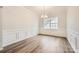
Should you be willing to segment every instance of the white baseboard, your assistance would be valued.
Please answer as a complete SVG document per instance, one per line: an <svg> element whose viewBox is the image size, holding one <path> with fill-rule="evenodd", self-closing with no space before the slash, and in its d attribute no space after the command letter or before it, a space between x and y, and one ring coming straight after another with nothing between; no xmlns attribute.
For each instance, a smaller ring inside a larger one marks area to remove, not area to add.
<svg viewBox="0 0 79 59"><path fill-rule="evenodd" d="M23 38L20 39L9 43L2 45L2 47L5 47L14 43L16 43L23 40L30 38L34 36L37 36L35 35L30 35L30 36Z"/></svg>
<svg viewBox="0 0 79 59"><path fill-rule="evenodd" d="M0 48L0 51L4 49L2 48Z"/></svg>

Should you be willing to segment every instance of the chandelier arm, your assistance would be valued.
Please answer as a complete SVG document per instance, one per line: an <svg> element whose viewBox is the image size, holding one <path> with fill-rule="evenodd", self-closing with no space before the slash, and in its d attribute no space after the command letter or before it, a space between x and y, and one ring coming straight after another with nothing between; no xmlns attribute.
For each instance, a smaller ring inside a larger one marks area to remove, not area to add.
<svg viewBox="0 0 79 59"><path fill-rule="evenodd" d="M46 15L46 10L44 5L41 12L41 18L42 18L44 19L49 17Z"/></svg>

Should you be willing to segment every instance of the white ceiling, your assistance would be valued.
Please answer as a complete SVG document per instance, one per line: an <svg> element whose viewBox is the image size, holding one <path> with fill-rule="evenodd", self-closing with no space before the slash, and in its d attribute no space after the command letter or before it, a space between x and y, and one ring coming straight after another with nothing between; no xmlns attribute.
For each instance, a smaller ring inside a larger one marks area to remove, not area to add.
<svg viewBox="0 0 79 59"><path fill-rule="evenodd" d="M52 13L56 12L60 13L58 12L62 13L60 12L65 12L67 8L66 6L45 6L45 10L47 15L49 15L52 11ZM27 8L36 13L39 15L41 15L42 11L42 10L44 6L25 6L25 8Z"/></svg>

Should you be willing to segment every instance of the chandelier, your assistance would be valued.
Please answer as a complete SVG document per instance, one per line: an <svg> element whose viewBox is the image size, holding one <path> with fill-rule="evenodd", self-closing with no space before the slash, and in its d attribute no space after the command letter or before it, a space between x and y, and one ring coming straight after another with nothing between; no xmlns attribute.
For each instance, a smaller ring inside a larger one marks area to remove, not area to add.
<svg viewBox="0 0 79 59"><path fill-rule="evenodd" d="M41 18L44 18L42 19L48 18L47 14L46 13L46 9L44 5L41 10Z"/></svg>

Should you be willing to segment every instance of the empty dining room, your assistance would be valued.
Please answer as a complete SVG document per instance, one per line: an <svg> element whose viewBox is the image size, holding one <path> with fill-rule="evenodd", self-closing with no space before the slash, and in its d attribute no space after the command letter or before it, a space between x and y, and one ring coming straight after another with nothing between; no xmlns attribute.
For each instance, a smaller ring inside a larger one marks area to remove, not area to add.
<svg viewBox="0 0 79 59"><path fill-rule="evenodd" d="M78 53L79 51L79 6L0 6L0 53Z"/></svg>

